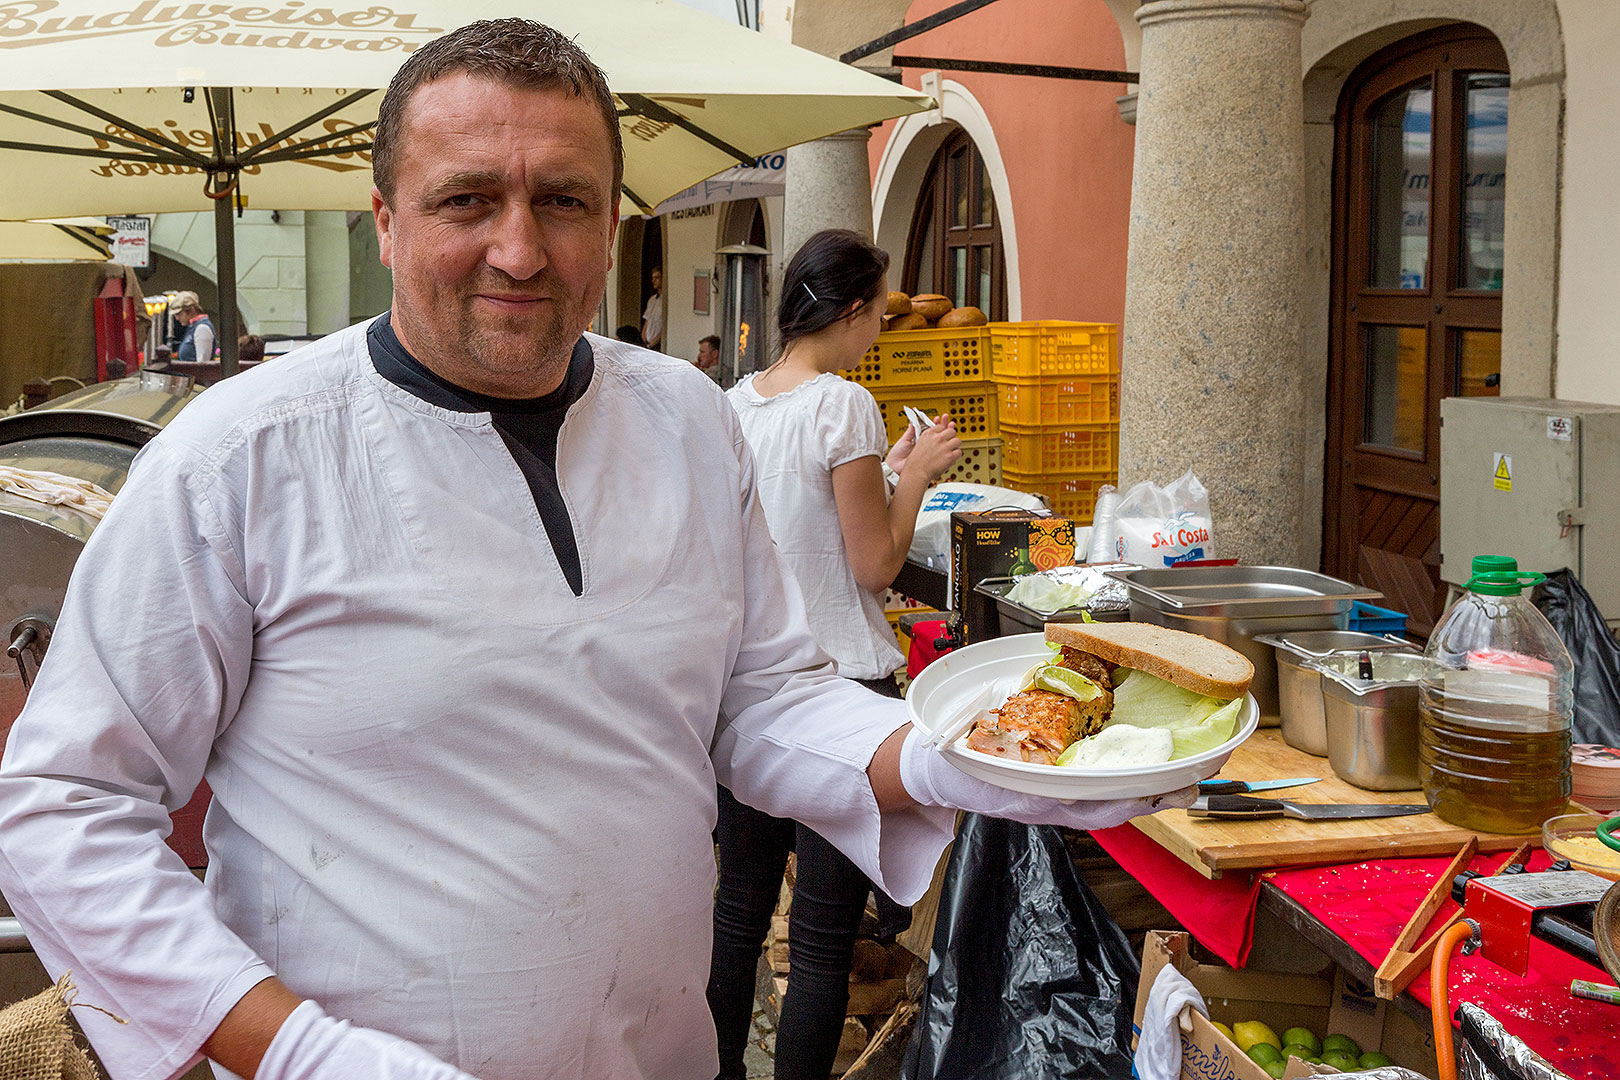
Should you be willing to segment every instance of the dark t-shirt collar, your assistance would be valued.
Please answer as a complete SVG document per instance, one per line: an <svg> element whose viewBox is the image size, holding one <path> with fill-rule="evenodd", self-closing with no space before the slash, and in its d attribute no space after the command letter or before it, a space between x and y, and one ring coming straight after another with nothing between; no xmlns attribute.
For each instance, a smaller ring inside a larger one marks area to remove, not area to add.
<svg viewBox="0 0 1620 1080"><path fill-rule="evenodd" d="M386 312L373 322L367 333L369 350L375 368L384 378L430 404L456 412L489 412L494 414L539 413L565 409L584 394L594 373L594 358L589 343L582 336L574 347L563 383L555 390L540 397L521 399L490 397L458 386L435 373L406 350L392 329L390 312Z"/></svg>

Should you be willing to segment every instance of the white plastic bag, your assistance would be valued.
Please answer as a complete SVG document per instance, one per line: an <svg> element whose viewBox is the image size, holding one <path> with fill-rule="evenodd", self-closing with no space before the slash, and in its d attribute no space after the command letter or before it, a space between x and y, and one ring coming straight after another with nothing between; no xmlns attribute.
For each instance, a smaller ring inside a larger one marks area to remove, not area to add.
<svg viewBox="0 0 1620 1080"><path fill-rule="evenodd" d="M1046 506L1038 496L991 485L953 482L937 485L929 490L918 515L909 557L913 560L938 569L943 569L949 564L951 516L953 512L986 511L996 509L1042 510Z"/></svg>
<svg viewBox="0 0 1620 1080"><path fill-rule="evenodd" d="M1183 562L1215 558L1211 537L1211 514L1207 491L1191 470L1167 487L1162 488L1146 480L1134 486L1121 497L1116 513L1116 553L1121 560L1149 567L1168 567Z"/></svg>

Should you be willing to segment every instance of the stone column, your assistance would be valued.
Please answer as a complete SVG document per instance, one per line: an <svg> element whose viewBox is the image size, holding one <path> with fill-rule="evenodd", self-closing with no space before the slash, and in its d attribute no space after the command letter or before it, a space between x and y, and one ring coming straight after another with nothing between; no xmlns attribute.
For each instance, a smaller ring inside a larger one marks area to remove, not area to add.
<svg viewBox="0 0 1620 1080"><path fill-rule="evenodd" d="M1164 485L1192 467L1210 491L1217 556L1298 565L1305 555L1301 540L1303 275L1303 136L1301 30L1308 8L1301 0L1154 0L1136 13L1143 32L1125 307L1120 450L1122 487L1147 478Z"/></svg>
<svg viewBox="0 0 1620 1080"><path fill-rule="evenodd" d="M783 207L783 265L787 262L809 236L828 227L850 229L870 239L873 234L871 175L868 151L870 132L864 128L847 131L790 148L787 153L786 186Z"/></svg>

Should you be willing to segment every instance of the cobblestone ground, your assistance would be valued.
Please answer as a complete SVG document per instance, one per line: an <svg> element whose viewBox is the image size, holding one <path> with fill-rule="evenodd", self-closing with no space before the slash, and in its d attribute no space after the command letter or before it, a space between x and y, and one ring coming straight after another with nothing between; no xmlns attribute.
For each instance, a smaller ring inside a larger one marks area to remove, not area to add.
<svg viewBox="0 0 1620 1080"><path fill-rule="evenodd" d="M752 1030L748 1046L743 1054L748 1080L773 1077L774 1068L775 1030L771 1014L766 1007L765 1002L772 989L771 970L762 957L756 976L756 991Z"/></svg>

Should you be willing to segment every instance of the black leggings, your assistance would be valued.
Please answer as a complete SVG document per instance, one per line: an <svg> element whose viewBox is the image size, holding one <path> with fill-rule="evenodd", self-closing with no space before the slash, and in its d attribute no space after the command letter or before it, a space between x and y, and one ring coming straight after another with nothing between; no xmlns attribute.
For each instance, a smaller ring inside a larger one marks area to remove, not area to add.
<svg viewBox="0 0 1620 1080"><path fill-rule="evenodd" d="M744 1080L743 1053L750 1034L759 957L778 900L788 853L797 851L795 887L789 917L789 984L776 1029L775 1080L828 1080L834 1063L846 1013L854 944L872 884L848 858L807 826L772 817L739 802L721 786L716 836L719 847L719 876L715 907L712 963L707 995L717 1032L721 1080ZM905 913L879 892L883 907ZM886 692L895 694L891 680Z"/></svg>

